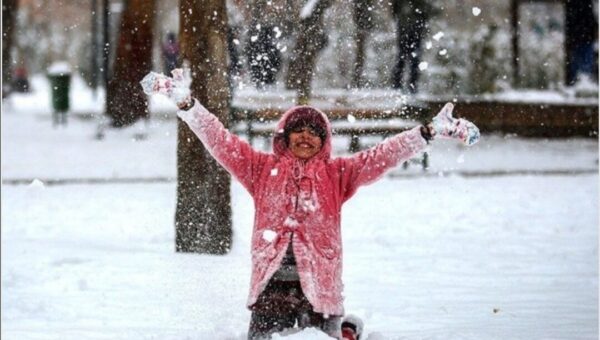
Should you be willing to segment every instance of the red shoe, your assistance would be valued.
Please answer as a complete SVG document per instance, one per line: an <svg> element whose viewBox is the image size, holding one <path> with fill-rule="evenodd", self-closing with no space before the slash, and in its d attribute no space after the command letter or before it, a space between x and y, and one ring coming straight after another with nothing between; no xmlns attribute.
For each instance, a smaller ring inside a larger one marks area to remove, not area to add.
<svg viewBox="0 0 600 340"><path fill-rule="evenodd" d="M360 340L363 328L363 323L361 319L356 316L352 315L347 315L343 320L341 325L342 331L342 339L349 340Z"/></svg>

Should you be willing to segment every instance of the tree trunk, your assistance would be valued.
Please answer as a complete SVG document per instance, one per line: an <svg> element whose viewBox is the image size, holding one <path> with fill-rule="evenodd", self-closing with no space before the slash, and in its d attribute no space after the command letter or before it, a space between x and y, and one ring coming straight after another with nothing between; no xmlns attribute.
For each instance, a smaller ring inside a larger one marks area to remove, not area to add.
<svg viewBox="0 0 600 340"><path fill-rule="evenodd" d="M176 232L176 252L193 252L213 254L225 254L230 250L232 233L230 187L230 176L210 155L184 122L178 120L177 166L178 170L177 199L175 222ZM180 0L180 39L182 58L191 65L193 80L191 87L193 95L227 127L229 118L229 90L227 76L228 69L227 60L227 21L225 0Z"/></svg>
<svg viewBox="0 0 600 340"><path fill-rule="evenodd" d="M519 39L520 35L519 30L519 7L520 1L516 0L510 0L511 28L511 37L512 59L512 69L513 73L512 78L512 86L516 88L520 87L520 83L519 54Z"/></svg>
<svg viewBox="0 0 600 340"><path fill-rule="evenodd" d="M9 93L12 82L12 62L11 51L13 43L13 30L16 23L15 18L18 4L16 0L6 0L2 2L2 33L3 31L2 40L2 80L3 84L2 93L2 99Z"/></svg>
<svg viewBox="0 0 600 340"><path fill-rule="evenodd" d="M152 55L153 27L155 7L155 0L127 0L125 6L120 27L119 37L113 69L113 75L108 84L106 114L111 118L113 127L121 127L129 125L141 118L145 118L149 116L147 98L138 82L152 69Z"/></svg>
<svg viewBox="0 0 600 340"><path fill-rule="evenodd" d="M364 86L364 79L362 75L364 67L365 58L365 47L366 39L370 30L373 28L372 10L370 10L372 4L372 0L354 0L353 3L354 21L356 26L355 33L356 57L352 77L351 86L355 88L360 88Z"/></svg>
<svg viewBox="0 0 600 340"><path fill-rule="evenodd" d="M311 87L311 83L318 53L327 45L327 36L324 31L324 24L323 19L326 9L332 5L333 0L318 0L309 15L300 18L299 29L295 45L290 62L286 79L286 87L289 89L295 89L298 91L297 104L307 104L310 98Z"/></svg>

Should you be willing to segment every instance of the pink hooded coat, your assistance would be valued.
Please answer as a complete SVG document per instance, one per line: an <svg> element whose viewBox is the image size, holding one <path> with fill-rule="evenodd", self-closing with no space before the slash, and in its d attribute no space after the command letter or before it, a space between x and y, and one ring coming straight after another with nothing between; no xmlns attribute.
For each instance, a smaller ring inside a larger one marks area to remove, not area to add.
<svg viewBox="0 0 600 340"><path fill-rule="evenodd" d="M287 111L280 120L273 141L273 153L266 153L253 150L249 144L230 132L210 113L197 102L189 111L180 111L179 115L199 138L213 157L249 191L255 203L255 215L251 249L252 257L252 272L248 306L252 306L266 286L273 274L277 271L291 240L303 292L316 312L331 315L343 315L342 279L341 207L356 191L359 186L371 183L382 176L385 171L410 158L425 148L426 142L422 137L418 127L394 136L369 149L344 158L331 158L331 127L327 118L321 111L308 107L295 107ZM320 151L309 160L303 161L295 157L286 146L283 130L290 118L311 113L327 131L327 136Z"/></svg>

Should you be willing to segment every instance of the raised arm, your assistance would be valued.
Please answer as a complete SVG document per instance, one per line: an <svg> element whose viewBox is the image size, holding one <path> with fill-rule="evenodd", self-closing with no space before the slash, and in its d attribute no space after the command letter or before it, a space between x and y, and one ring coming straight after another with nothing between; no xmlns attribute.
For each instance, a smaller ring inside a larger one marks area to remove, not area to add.
<svg viewBox="0 0 600 340"><path fill-rule="evenodd" d="M253 191L253 175L259 171L258 166L265 163L260 159L269 157L267 154L256 151L248 143L226 129L216 116L211 113L202 105L198 101L194 99L194 103L189 110L179 110L178 115L189 127L200 140L208 151L228 172L234 176L252 193Z"/></svg>
<svg viewBox="0 0 600 340"><path fill-rule="evenodd" d="M341 182L344 201L348 199L355 193L359 186L368 184L373 182L379 178L388 170L394 167L400 163L409 159L425 149L429 135L424 136L421 131L423 127L419 126L391 137L373 147L355 154L353 156L339 159L341 172Z"/></svg>
<svg viewBox="0 0 600 340"><path fill-rule="evenodd" d="M438 137L458 140L469 146L475 144L480 138L479 129L471 122L461 118L457 119L452 116L454 105L448 102L427 126L419 126L390 138L369 149L358 153L350 157L340 159L341 183L344 200L350 198L356 191L359 186L371 183L379 178L389 169L394 167L398 164L413 157L424 149L430 140Z"/></svg>
<svg viewBox="0 0 600 340"><path fill-rule="evenodd" d="M141 84L147 94L159 93L165 95L179 106L178 115L189 127L200 140L208 151L228 172L234 176L252 193L253 189L253 176L258 171L257 167L264 163L261 159L269 155L254 150L248 143L226 129L216 116L211 113L195 99L191 98L189 87L190 80L181 69L173 70L173 79L161 74L151 73L142 80Z"/></svg>

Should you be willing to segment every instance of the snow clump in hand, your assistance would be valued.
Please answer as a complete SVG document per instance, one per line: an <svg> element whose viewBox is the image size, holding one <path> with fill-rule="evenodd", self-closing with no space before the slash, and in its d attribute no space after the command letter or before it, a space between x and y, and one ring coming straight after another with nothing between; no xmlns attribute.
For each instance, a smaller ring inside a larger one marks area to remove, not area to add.
<svg viewBox="0 0 600 340"><path fill-rule="evenodd" d="M172 100L177 105L191 102L191 93L190 88L191 80L190 71L186 68L185 70L181 69L174 69L172 72L173 77L169 77L161 73L151 72L145 76L140 83L144 91L147 95L160 94L165 96Z"/></svg>
<svg viewBox="0 0 600 340"><path fill-rule="evenodd" d="M480 133L478 128L471 122L462 118L457 119L452 116L452 112L454 107L452 103L447 103L437 115L433 119L432 124L436 134L444 138L457 139L461 140L465 145L470 146L478 142L480 138Z"/></svg>

